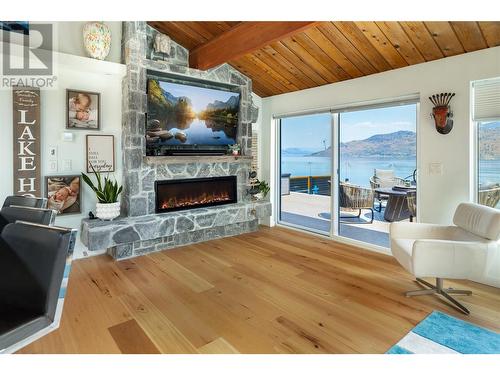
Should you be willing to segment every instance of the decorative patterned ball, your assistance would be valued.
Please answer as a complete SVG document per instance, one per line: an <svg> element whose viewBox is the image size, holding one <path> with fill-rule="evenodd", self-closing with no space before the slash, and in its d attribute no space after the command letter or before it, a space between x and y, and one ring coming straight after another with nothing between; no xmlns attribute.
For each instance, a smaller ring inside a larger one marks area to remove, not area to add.
<svg viewBox="0 0 500 375"><path fill-rule="evenodd" d="M108 26L102 23L98 22L92 22L84 25L83 30L83 36L84 46L87 52L91 57L96 59L103 60L107 57L110 51L111 41L111 32Z"/></svg>

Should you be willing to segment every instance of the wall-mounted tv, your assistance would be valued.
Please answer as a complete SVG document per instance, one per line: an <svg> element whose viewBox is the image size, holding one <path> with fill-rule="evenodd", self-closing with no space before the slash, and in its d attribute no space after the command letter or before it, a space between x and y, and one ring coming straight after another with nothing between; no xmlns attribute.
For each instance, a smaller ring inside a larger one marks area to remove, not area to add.
<svg viewBox="0 0 500 375"><path fill-rule="evenodd" d="M228 146L237 143L237 131L240 100L240 94L238 86L208 84L204 82L184 81L173 78L148 74L147 86L146 152L148 156L158 156L184 154L205 154L212 153L225 154Z"/></svg>

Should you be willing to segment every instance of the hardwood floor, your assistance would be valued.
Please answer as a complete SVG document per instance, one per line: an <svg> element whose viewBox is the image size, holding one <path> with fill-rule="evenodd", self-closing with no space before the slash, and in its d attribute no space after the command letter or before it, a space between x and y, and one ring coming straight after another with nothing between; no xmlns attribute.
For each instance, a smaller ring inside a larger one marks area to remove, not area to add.
<svg viewBox="0 0 500 375"><path fill-rule="evenodd" d="M119 262L105 256L82 259L73 263L61 326L58 330L22 349L21 353L365 353L384 353L429 313L433 310L438 310L500 332L500 290L472 282L447 282L449 286L473 289L472 297L458 297L472 312L468 318L434 296L406 298L402 292L417 288L410 275L391 257L362 250L317 237L280 228L262 228L257 232L178 248Z"/></svg>

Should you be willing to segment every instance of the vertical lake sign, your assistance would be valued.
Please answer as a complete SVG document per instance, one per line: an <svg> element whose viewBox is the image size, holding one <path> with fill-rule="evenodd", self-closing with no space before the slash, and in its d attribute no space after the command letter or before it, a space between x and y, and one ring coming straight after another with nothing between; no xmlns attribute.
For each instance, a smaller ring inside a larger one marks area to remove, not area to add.
<svg viewBox="0 0 500 375"><path fill-rule="evenodd" d="M28 195L42 197L41 187L40 136L40 90L36 88L18 86L13 89L13 140L14 144L13 151L13 169L14 191L14 195Z"/></svg>

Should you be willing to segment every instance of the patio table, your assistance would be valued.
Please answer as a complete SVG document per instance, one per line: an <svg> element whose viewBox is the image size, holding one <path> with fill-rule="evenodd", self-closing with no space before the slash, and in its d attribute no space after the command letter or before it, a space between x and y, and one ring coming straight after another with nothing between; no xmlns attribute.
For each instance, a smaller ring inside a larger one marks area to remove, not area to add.
<svg viewBox="0 0 500 375"><path fill-rule="evenodd" d="M384 216L384 220L390 222L397 221L401 221L410 218L410 214L407 203L407 191L417 191L414 189L396 190L393 188L377 188L374 190L376 194L383 194L389 196L385 209Z"/></svg>

